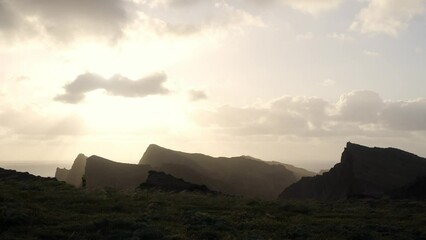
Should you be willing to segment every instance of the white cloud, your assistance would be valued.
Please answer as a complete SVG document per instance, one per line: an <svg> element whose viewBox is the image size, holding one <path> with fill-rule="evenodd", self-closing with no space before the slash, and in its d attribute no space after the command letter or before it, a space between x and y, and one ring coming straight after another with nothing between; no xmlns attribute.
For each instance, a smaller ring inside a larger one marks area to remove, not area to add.
<svg viewBox="0 0 426 240"><path fill-rule="evenodd" d="M408 22L415 16L425 13L425 0L368 0L369 3L367 7L361 10L356 19L352 24L350 28L363 33L380 33L393 36L397 36L402 29L404 29Z"/></svg>

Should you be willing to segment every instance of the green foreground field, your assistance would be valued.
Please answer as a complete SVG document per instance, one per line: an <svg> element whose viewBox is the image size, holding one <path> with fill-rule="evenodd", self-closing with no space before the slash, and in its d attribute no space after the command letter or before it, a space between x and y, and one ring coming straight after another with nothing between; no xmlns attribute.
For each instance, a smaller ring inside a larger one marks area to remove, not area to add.
<svg viewBox="0 0 426 240"><path fill-rule="evenodd" d="M134 193L121 193L108 189L96 192L88 192L82 189L77 189L52 179L7 177L0 179L0 240L19 239L91 239L238 239L358 239L362 240L375 239L426 239L426 202L383 200L355 200L325 203L310 201L265 201L220 195L216 196L191 193L173 193L138 191Z"/></svg>

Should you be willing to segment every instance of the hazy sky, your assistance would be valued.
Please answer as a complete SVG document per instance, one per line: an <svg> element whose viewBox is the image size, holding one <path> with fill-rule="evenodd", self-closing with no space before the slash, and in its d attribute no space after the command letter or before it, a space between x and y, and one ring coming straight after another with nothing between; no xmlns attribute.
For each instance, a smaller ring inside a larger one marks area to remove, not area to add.
<svg viewBox="0 0 426 240"><path fill-rule="evenodd" d="M78 153L95 154L118 161L137 163L149 143L155 143L172 149L210 154L216 156L250 155L267 160L283 161L316 170L338 161L347 140L368 145L399 147L426 157L426 0L132 0L0 0L0 161L18 161L71 162Z"/></svg>

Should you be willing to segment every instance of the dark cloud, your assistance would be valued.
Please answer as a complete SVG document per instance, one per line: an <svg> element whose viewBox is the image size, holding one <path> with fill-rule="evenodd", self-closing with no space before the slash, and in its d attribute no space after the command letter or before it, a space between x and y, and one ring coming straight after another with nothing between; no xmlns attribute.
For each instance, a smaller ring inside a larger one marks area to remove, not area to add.
<svg viewBox="0 0 426 240"><path fill-rule="evenodd" d="M378 93L371 91L355 91L347 94L343 94L337 104L339 109L339 117L342 121L346 121L364 123L372 123L377 122L380 111L384 108L385 105Z"/></svg>
<svg viewBox="0 0 426 240"><path fill-rule="evenodd" d="M380 114L380 118L384 125L389 128L398 130L409 131L426 131L426 99L418 99L420 100L410 101L388 102L383 110Z"/></svg>
<svg viewBox="0 0 426 240"><path fill-rule="evenodd" d="M144 97L150 95L166 94L170 91L162 85L166 81L167 77L164 73L153 74L144 78L134 81L120 75L116 75L109 79L106 79L96 74L88 73L84 74L80 75L72 82L64 86L66 93L55 97L55 100L74 104L82 101L85 97L86 93L99 89L104 89L108 94L117 96L130 97Z"/></svg>
<svg viewBox="0 0 426 240"><path fill-rule="evenodd" d="M265 106L240 108L227 106L221 107L213 111L201 111L195 112L193 117L199 124L215 128L219 131L231 134L248 135L275 135L316 136L320 137L329 136L392 136L401 135L401 131L411 132L416 131L426 131L426 98L414 101L383 101L377 93L370 91L355 91L342 96L336 104L319 98L297 97L284 97L273 101Z"/></svg>
<svg viewBox="0 0 426 240"><path fill-rule="evenodd" d="M25 32L29 29L37 30L39 34L44 33L60 41L68 41L72 40L78 36L95 34L104 36L112 40L116 40L122 36L124 27L133 20L135 12L130 10L134 7L132 1L122 0L55 0L0 0L0 32L11 34L17 34L21 32Z"/></svg>
<svg viewBox="0 0 426 240"><path fill-rule="evenodd" d="M208 98L207 94L203 91L199 90L191 90L188 92L189 96L189 100L192 101L196 101L203 100Z"/></svg>

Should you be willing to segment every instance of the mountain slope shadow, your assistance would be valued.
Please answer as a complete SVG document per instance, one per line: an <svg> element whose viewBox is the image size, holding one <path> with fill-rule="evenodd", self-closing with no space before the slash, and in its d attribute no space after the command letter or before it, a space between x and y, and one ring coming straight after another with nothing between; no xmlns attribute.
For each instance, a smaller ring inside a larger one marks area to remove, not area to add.
<svg viewBox="0 0 426 240"><path fill-rule="evenodd" d="M182 179L177 178L169 174L162 172L155 171L151 170L146 181L140 185L140 189L157 190L172 192L178 192L187 191L191 192L212 193L217 193L210 190L204 185L193 184L185 181Z"/></svg>

